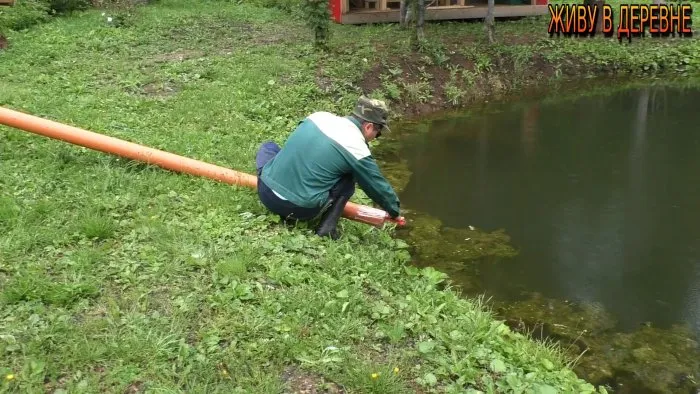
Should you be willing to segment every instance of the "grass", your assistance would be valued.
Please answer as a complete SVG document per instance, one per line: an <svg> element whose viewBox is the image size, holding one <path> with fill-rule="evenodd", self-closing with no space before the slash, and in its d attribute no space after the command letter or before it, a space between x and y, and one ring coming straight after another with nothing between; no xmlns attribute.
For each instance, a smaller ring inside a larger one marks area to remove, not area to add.
<svg viewBox="0 0 700 394"><path fill-rule="evenodd" d="M411 268L405 243L392 239L390 229L381 230L343 220L344 237L339 243L320 239L304 226L285 227L264 209L253 191L177 174L4 127L0 129L0 363L1 391L103 392L278 392L303 382L355 392L593 392L593 387L576 378L558 348L532 341L495 320L480 301L461 298L436 270ZM283 12L242 4L166 0L141 9L131 27L107 27L99 11L87 11L8 35L12 47L0 53L0 105L179 154L252 173L254 152L263 140L282 142L299 120L313 111L347 112L362 89L363 76L383 59L408 52L410 34L392 26L333 26L330 55L313 51L310 32ZM498 25L499 38L532 33L536 38L518 46L497 46L495 52L481 48L481 24L430 24L428 31L431 37L466 37L468 44L453 41L476 65L461 76L454 71L448 93L456 103L465 101L460 79L477 89L479 76L503 70L497 61L500 55L517 60L519 72L525 73L540 50L552 65L587 58L605 69L643 70L647 53L658 53L659 71L676 62L660 56L674 51L689 57L679 72L690 72L700 62L696 41L639 42L636 47L603 41L542 41L547 25L531 19ZM429 85L440 82L424 69L415 73L419 79L392 82L397 104L409 97L424 102L434 97ZM449 43L429 48L420 61L431 67L448 66ZM370 203L360 191L354 201Z"/></svg>

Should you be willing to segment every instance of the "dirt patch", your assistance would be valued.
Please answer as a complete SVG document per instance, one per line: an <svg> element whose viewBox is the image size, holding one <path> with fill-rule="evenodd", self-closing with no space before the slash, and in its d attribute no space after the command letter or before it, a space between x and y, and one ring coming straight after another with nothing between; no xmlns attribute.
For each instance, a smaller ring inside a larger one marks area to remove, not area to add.
<svg viewBox="0 0 700 394"><path fill-rule="evenodd" d="M430 104L434 106L436 105L440 108L444 107L446 103L445 89L446 85L451 79L450 73L446 68L442 67L433 67L432 72L432 77L431 81L433 86L433 99Z"/></svg>
<svg viewBox="0 0 700 394"><path fill-rule="evenodd" d="M436 111L444 107L445 102L444 95L445 84L450 78L449 70L425 63L426 58L424 54L414 52L404 56L391 55L386 58L384 63L377 64L365 73L359 85L363 93L368 95L379 90L389 97L395 110L407 116L415 116ZM400 90L400 97L395 97Z"/></svg>
<svg viewBox="0 0 700 394"><path fill-rule="evenodd" d="M168 39L178 43L183 49L173 53L156 55L153 59L163 61L178 61L182 56L186 59L201 55L202 43L212 43L212 53L225 55L244 48L280 44L293 41L295 36L303 33L295 26L280 26L268 27L246 22L234 21L227 18L215 17L199 17L169 31L165 35Z"/></svg>
<svg viewBox="0 0 700 394"><path fill-rule="evenodd" d="M57 381L52 381L47 378L44 382L44 389L46 393L52 394L56 392L61 392L58 390L65 390L66 383L68 382L69 378L66 374L60 374L56 380Z"/></svg>
<svg viewBox="0 0 700 394"><path fill-rule="evenodd" d="M4 36L0 34L0 50L8 47L8 40Z"/></svg>
<svg viewBox="0 0 700 394"><path fill-rule="evenodd" d="M370 70L365 74L360 86L365 94L368 94L375 90L381 88L382 84L380 77L382 73L386 71L384 66L381 64L377 64ZM391 59L392 60L397 60L395 58Z"/></svg>
<svg viewBox="0 0 700 394"><path fill-rule="evenodd" d="M285 389L282 393L289 394L312 394L323 393L336 394L345 393L344 389L335 383L326 381L322 376L310 373L302 370L297 367L293 366L285 369L282 379L285 384Z"/></svg>
<svg viewBox="0 0 700 394"><path fill-rule="evenodd" d="M127 394L133 394L140 393L144 391L144 383L140 381L136 381L136 382L131 383L126 389L124 393Z"/></svg>
<svg viewBox="0 0 700 394"><path fill-rule="evenodd" d="M45 378L43 386L44 386L44 392L48 394L61 393L66 392L66 386L71 379L71 374L62 373L54 380L50 379L47 375ZM105 376L106 370L105 366L98 365L91 368L91 371L99 376L99 384L102 389L103 386L103 380Z"/></svg>
<svg viewBox="0 0 700 394"><path fill-rule="evenodd" d="M474 70L475 65L473 61L469 59L468 59L463 55L462 54L455 51L451 51L453 52L450 55L450 60L452 64L455 64L469 70Z"/></svg>
<svg viewBox="0 0 700 394"><path fill-rule="evenodd" d="M155 63L171 62L182 61L193 58L198 58L204 56L204 52L195 50L180 50L172 53L156 55L151 60Z"/></svg>
<svg viewBox="0 0 700 394"><path fill-rule="evenodd" d="M184 43L191 40L197 41L202 37L207 37L211 39L226 37L233 37L241 34L245 35L253 33L258 29L252 24L233 20L225 18L211 17L203 17L194 18L167 32L166 35L170 39Z"/></svg>
<svg viewBox="0 0 700 394"><path fill-rule="evenodd" d="M293 42L293 37L298 37L304 34L291 28L285 28L281 27L274 30L268 28L264 29L253 25L249 25L240 32L236 34L236 40L220 40L217 46L221 49L217 53L225 55L231 55L234 51L241 50L242 48L284 44Z"/></svg>
<svg viewBox="0 0 700 394"><path fill-rule="evenodd" d="M316 71L315 76L315 80L317 85L322 92L327 93L331 91L333 84L333 80L325 74L325 70L320 67Z"/></svg>
<svg viewBox="0 0 700 394"><path fill-rule="evenodd" d="M360 83L360 87L365 95L378 90L394 89L394 96L398 88L401 92L401 98L392 97L393 107L398 107L399 112L407 116L417 116L437 111L448 106L445 91L446 85L452 78L449 70L443 65L426 64L426 59L423 54L413 53L408 56L393 56L388 58L385 64L377 64L366 73Z"/></svg>
<svg viewBox="0 0 700 394"><path fill-rule="evenodd" d="M282 43L286 42L290 42L290 37L299 36L300 32L290 32L281 28L276 30L259 30L255 36L251 37L250 43L256 46L263 45L269 45Z"/></svg>
<svg viewBox="0 0 700 394"><path fill-rule="evenodd" d="M175 95L180 89L168 82L152 82L145 85L141 88L141 94L151 97L166 98Z"/></svg>

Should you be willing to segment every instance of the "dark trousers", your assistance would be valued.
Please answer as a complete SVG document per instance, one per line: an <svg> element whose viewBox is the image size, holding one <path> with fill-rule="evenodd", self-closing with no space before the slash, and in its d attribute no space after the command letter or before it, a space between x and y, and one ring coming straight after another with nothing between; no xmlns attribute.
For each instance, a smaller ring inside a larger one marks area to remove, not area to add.
<svg viewBox="0 0 700 394"><path fill-rule="evenodd" d="M336 201L343 197L346 202L355 193L355 183L352 174L347 174L341 177L338 181L329 191L329 198L322 207L307 208L301 207L286 200L279 198L260 178L261 173L264 165L277 155L281 149L275 142L266 142L261 146L256 155L256 166L258 178L258 185L257 189L260 200L267 209L279 215L284 219L299 220L305 221L315 219L327 209Z"/></svg>

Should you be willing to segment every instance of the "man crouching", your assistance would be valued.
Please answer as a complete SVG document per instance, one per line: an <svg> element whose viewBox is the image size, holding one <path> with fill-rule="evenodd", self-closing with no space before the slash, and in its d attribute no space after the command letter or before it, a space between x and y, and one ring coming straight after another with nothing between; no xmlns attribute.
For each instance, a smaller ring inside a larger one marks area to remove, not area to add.
<svg viewBox="0 0 700 394"><path fill-rule="evenodd" d="M339 238L336 226L346 204L354 193L356 181L369 197L395 219L400 213L400 202L392 187L381 173L369 149L368 143L390 129L387 125L388 109L384 102L362 96L358 101L352 114L344 117L327 112L316 112L305 118L291 134L282 149L273 142L265 142L256 154L258 180L257 189L260 200L269 210L279 215L285 220L309 221L320 217L321 221L316 229L316 235L329 236L334 240Z"/></svg>

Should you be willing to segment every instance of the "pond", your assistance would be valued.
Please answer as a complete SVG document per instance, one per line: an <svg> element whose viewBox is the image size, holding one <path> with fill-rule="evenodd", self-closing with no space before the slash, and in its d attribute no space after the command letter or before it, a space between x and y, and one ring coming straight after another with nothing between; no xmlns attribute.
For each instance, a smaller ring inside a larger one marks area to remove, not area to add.
<svg viewBox="0 0 700 394"><path fill-rule="evenodd" d="M484 294L492 299L503 318L559 340L567 346L576 343L573 355L585 353L576 372L597 383L606 383L621 392L696 392L700 378L700 357L695 340L700 332L700 123L700 90L647 87L566 99L560 97L495 104L467 114L450 116L404 127L394 152L409 175L400 194L403 207L431 218L440 228L431 241L412 242L418 256L429 256L418 262L443 270L470 295ZM499 229L514 253L498 258L474 258L474 254L426 254L424 249L447 249L459 242L461 251L488 247L473 244Z"/></svg>

